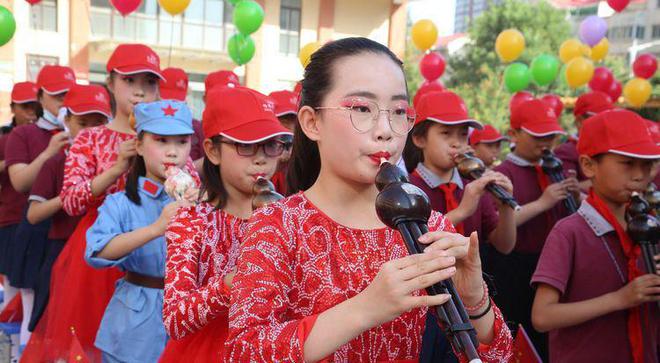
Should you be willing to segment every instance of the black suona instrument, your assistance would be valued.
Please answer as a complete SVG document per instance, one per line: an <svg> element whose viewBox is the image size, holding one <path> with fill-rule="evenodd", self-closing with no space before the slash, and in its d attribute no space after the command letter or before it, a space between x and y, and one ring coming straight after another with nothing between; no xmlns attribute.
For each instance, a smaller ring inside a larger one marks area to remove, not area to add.
<svg viewBox="0 0 660 363"><path fill-rule="evenodd" d="M563 172L562 164L561 160L554 155L549 149L544 149L541 161L541 166L544 172L550 179L552 183L557 183L565 180L565 176ZM568 196L564 201L565 206L568 210L570 214L575 213L578 209L578 204L573 195L570 192Z"/></svg>
<svg viewBox="0 0 660 363"><path fill-rule="evenodd" d="M267 179L260 176L255 182L253 188L253 192L254 196L252 200L252 209L254 210L259 208L276 202L284 197L280 194L276 192L273 183Z"/></svg>
<svg viewBox="0 0 660 363"><path fill-rule="evenodd" d="M644 261L644 265L647 273L653 274L657 273L656 264L653 257L658 253L658 241L660 238L660 225L656 217L650 214L651 208L650 204L637 193L633 193L630 204L627 209L626 217L627 223L627 232L634 243L638 244L641 248Z"/></svg>
<svg viewBox="0 0 660 363"><path fill-rule="evenodd" d="M462 154L457 154L454 158L454 162L456 163L459 174L464 178L472 180L478 179L482 176L486 169L485 165L482 160L476 157L471 153L464 153ZM521 208L513 196L499 185L490 182L486 187L486 189L502 202L515 210L520 210Z"/></svg>
<svg viewBox="0 0 660 363"><path fill-rule="evenodd" d="M398 167L384 160L376 177L376 185L380 192L376 199L376 209L378 217L385 225L400 232L410 254L422 253L424 248L418 241L419 237L428 232L427 223L431 213L431 206L427 195L420 189L412 184L408 183L408 179ZM448 279L430 286L426 290L429 295L450 294L451 298L444 304L434 307L449 340L456 351L464 352L470 363L482 362L477 353L478 341L476 331L470 322L469 317L451 279Z"/></svg>

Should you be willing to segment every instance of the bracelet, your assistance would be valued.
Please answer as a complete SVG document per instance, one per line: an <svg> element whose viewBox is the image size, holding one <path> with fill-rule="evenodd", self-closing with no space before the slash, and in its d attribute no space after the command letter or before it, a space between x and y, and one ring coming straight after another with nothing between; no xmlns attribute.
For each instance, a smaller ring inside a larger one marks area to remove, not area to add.
<svg viewBox="0 0 660 363"><path fill-rule="evenodd" d="M488 304L486 309L481 313L477 315L469 315L469 319L471 320L475 320L479 319L483 317L491 311L492 307L492 303L491 299L488 299Z"/></svg>
<svg viewBox="0 0 660 363"><path fill-rule="evenodd" d="M488 287L485 281L482 280L483 288L483 295L481 299L477 305L473 306L465 306L466 311L468 314L472 314L477 312L484 308L489 301L489 294Z"/></svg>

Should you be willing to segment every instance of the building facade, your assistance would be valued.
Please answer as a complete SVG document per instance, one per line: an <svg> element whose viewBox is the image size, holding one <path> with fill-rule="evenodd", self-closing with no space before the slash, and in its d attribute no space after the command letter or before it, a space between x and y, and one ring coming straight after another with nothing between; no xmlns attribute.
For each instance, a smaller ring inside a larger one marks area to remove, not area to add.
<svg viewBox="0 0 660 363"><path fill-rule="evenodd" d="M503 0L456 0L454 24L454 33L465 33L468 29L474 19L489 8L491 6L500 4Z"/></svg>
<svg viewBox="0 0 660 363"><path fill-rule="evenodd" d="M42 0L32 7L25 0L0 0L0 4L12 11L16 20L17 29L12 41L0 48L0 123L9 119L10 94L13 83L28 80L35 80L39 70L45 64L69 65L74 69L79 83L104 83L106 77L105 64L115 47L122 43L144 43L154 48L160 56L162 68L170 66L182 68L189 74L190 82L188 100L196 117L200 117L203 106L204 78L210 72L221 69L233 69L246 85L266 93L279 89L292 89L295 82L301 79L303 70L298 60L298 53L301 46L314 41L324 42L350 36L366 36L388 46L403 59L405 48L406 26L406 0L376 0L362 1L340 0L257 0L265 10L264 23L258 32L252 35L256 46L255 56L247 66L239 67L233 64L226 51L227 40L236 32L232 23L232 7L228 0L192 0L184 14L172 17L159 7L157 0L143 0L139 9L125 17L112 8L108 0Z"/></svg>

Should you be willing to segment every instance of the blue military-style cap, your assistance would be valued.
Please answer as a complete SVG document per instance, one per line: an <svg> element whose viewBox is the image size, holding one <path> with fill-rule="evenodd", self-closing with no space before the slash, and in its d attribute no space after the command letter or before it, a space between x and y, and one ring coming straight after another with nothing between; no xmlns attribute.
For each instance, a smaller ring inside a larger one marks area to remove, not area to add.
<svg viewBox="0 0 660 363"><path fill-rule="evenodd" d="M171 100L163 100L154 102L137 104L134 108L134 113L136 121L136 131L139 133L145 131L155 134L168 136L175 135L187 135L195 133L192 126L192 113L186 104L182 102Z"/></svg>

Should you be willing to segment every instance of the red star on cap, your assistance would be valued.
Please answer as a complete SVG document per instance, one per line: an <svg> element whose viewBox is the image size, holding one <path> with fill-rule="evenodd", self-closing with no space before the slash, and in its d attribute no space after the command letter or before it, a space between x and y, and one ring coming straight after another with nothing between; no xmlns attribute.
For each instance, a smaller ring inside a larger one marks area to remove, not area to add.
<svg viewBox="0 0 660 363"><path fill-rule="evenodd" d="M178 110L178 109L173 108L171 105L168 105L167 108L162 108L162 112L163 111L165 116L175 116L175 115Z"/></svg>

